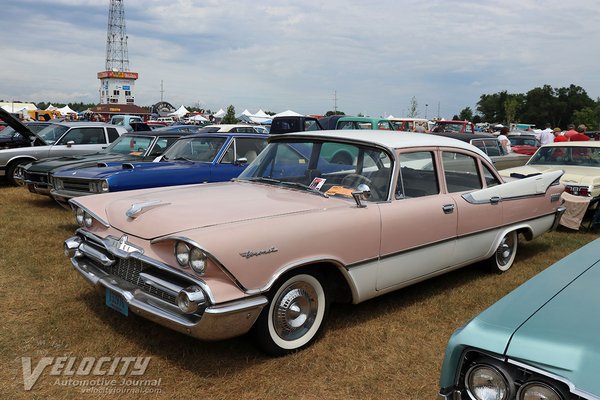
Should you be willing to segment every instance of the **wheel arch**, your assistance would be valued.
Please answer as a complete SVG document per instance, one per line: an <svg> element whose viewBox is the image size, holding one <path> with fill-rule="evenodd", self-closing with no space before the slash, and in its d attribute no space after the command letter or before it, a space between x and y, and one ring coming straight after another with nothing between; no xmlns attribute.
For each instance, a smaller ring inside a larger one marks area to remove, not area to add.
<svg viewBox="0 0 600 400"><path fill-rule="evenodd" d="M34 157L29 155L17 155L8 160L6 164L6 169L8 170L15 162L26 161L30 162L33 161L37 161L37 158Z"/></svg>
<svg viewBox="0 0 600 400"><path fill-rule="evenodd" d="M294 275L304 273L315 273L323 277L326 286L330 293L332 302L343 303L347 303L352 302L353 297L352 282L344 265L340 261L328 259L326 260L317 260L307 261L287 266L278 271L269 281L266 285L261 288L259 292L269 292L272 288L277 287L277 283L282 282Z"/></svg>

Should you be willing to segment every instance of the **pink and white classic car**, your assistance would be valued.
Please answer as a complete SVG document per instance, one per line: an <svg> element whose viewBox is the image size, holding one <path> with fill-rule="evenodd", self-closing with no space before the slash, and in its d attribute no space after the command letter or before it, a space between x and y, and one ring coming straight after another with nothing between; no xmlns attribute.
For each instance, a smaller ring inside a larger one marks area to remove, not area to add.
<svg viewBox="0 0 600 400"><path fill-rule="evenodd" d="M497 273L510 269L516 256L518 233L530 240L554 228L563 210L559 198L565 187L559 183L562 170L505 183L485 154L465 142L438 136L407 133L339 131L320 131L271 136L269 145L238 178L230 182L131 191L88 196L71 200L80 228L65 243L65 252L78 272L105 295L107 305L126 315L133 313L199 339L217 340L254 332L260 346L269 354L280 355L303 348L313 342L323 328L331 302L357 303L484 259Z"/></svg>

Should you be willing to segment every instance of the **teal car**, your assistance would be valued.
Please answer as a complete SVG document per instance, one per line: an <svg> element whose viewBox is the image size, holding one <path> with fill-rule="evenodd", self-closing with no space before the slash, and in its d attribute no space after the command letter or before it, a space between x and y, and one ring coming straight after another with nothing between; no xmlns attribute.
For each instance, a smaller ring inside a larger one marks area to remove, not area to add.
<svg viewBox="0 0 600 400"><path fill-rule="evenodd" d="M449 341L441 371L439 399L448 400L529 400L567 400L600 399L600 320L599 316L600 296L600 238L556 263L525 283L484 311L453 334Z"/></svg>

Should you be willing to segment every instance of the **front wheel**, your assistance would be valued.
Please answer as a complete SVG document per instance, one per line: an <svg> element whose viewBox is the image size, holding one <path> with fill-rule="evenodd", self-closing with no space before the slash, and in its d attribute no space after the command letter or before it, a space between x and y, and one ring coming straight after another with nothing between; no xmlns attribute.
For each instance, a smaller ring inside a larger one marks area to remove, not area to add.
<svg viewBox="0 0 600 400"><path fill-rule="evenodd" d="M510 269L513 265L517 250L518 239L517 238L517 231L511 231L504 236L500 242L493 256L488 259L488 265L492 271L500 274Z"/></svg>
<svg viewBox="0 0 600 400"><path fill-rule="evenodd" d="M22 167L33 160L18 160L12 162L8 167L6 171L6 175L9 183L15 186L19 186L23 185L23 171Z"/></svg>
<svg viewBox="0 0 600 400"><path fill-rule="evenodd" d="M321 331L329 306L329 301L326 288L321 277L311 273L301 273L288 278L271 291L269 307L263 310L255 325L254 333L261 348L270 355L281 356L303 348L312 343Z"/></svg>

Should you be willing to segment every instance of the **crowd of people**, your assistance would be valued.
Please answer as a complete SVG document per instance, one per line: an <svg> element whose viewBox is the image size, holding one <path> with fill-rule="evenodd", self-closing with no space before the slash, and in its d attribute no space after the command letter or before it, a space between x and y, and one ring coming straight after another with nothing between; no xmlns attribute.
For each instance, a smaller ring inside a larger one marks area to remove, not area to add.
<svg viewBox="0 0 600 400"><path fill-rule="evenodd" d="M587 129L586 125L580 123L576 130L573 124L568 125L568 129L564 132L560 127L552 128L552 124L547 123L544 130L528 129L528 132L535 136L540 143L540 145L545 145L554 142L581 141L587 141L591 139L586 133ZM510 128L502 127L497 138L506 154L511 152L511 143L508 136Z"/></svg>

